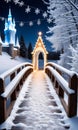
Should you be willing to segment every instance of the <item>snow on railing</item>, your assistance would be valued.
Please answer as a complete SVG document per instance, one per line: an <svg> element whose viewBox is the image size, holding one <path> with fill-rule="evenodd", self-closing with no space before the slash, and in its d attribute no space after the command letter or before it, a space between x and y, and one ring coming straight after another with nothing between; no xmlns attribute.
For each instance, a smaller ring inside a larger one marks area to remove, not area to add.
<svg viewBox="0 0 78 130"><path fill-rule="evenodd" d="M76 92L68 87L68 83L56 70L49 66L47 68L46 66L46 70L48 68L56 78L59 83L64 91L68 94L71 94ZM63 85L63 86L62 87L62 85Z"/></svg>
<svg viewBox="0 0 78 130"><path fill-rule="evenodd" d="M21 77L25 74L28 69L30 69L29 65L28 67L25 68L18 73L20 74L17 74L17 75L10 83L5 89L5 93L4 91L1 95L2 97L7 99L13 92L14 91L16 87L19 82L20 79L21 81Z"/></svg>
<svg viewBox="0 0 78 130"><path fill-rule="evenodd" d="M71 71L68 70L63 67L60 66L54 63L47 63L45 67L45 71L48 75L50 78L57 93L64 107L66 112L67 112L68 117L72 117L76 115L77 113L77 76L75 72ZM64 73L68 75L69 76L69 80L68 83L64 77L63 76L62 78L62 73ZM65 99L65 95L67 95L67 99Z"/></svg>
<svg viewBox="0 0 78 130"><path fill-rule="evenodd" d="M28 62L24 62L26 63L22 63L7 71L0 75L0 78L4 80L7 76L12 74L14 72L20 69L22 69L22 67L25 67L29 65L30 66L32 66L32 64Z"/></svg>
<svg viewBox="0 0 78 130"><path fill-rule="evenodd" d="M32 64L28 63L23 63L19 65L18 65L15 67L11 69L0 75L0 124L6 120L10 113L14 104L15 99L16 100L18 93L19 93L22 86L27 76L33 71L33 67ZM8 76L10 77L10 81L8 85L6 87L5 84L5 80ZM10 103L9 104L9 105L6 104Z"/></svg>
<svg viewBox="0 0 78 130"><path fill-rule="evenodd" d="M60 71L65 73L71 77L76 73L73 71L71 71L57 64L52 62L49 62L45 65L47 66L48 65L53 67L59 70Z"/></svg>

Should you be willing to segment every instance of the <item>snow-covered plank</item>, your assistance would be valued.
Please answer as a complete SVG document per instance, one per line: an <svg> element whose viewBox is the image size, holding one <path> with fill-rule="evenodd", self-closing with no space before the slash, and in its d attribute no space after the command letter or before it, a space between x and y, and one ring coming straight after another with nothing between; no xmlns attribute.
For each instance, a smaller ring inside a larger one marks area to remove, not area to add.
<svg viewBox="0 0 78 130"><path fill-rule="evenodd" d="M22 67L26 65L33 65L31 63L27 62L23 63L22 63L7 71L0 75L0 78L4 80L7 76L11 75L13 72Z"/></svg>
<svg viewBox="0 0 78 130"><path fill-rule="evenodd" d="M33 67L27 67L25 68L18 73L17 75L6 88L4 93L3 93L0 95L4 98L8 98L13 92L21 79L26 72L28 70L32 68Z"/></svg>
<svg viewBox="0 0 78 130"><path fill-rule="evenodd" d="M71 77L75 74L77 74L73 71L71 71L57 64L52 62L49 62L45 65L50 65L55 67L57 69L65 73Z"/></svg>
<svg viewBox="0 0 78 130"><path fill-rule="evenodd" d="M58 82L61 86L61 87L67 94L71 94L75 93L75 91L69 88L68 83L56 70L49 66L47 67L46 68L47 70L48 68L53 75L54 75Z"/></svg>

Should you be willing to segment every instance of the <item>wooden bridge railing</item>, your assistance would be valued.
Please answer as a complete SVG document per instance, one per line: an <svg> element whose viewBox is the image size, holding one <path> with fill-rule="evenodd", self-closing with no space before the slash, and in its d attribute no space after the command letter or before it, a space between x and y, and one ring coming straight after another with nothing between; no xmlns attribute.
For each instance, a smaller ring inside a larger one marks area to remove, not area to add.
<svg viewBox="0 0 78 130"><path fill-rule="evenodd" d="M28 63L23 63L19 65L18 65L15 67L11 69L0 75L0 124L5 121L10 114L11 111L13 107L15 101L19 93L24 81L25 81L26 78L33 70L32 64ZM8 85L6 85L5 81L8 76L10 78L10 82L8 79Z"/></svg>
<svg viewBox="0 0 78 130"><path fill-rule="evenodd" d="M48 75L50 78L57 93L61 101L68 116L68 117L72 117L76 115L77 115L77 84L78 86L77 80L77 76L75 72L71 71L66 69L61 66L58 65L54 63L49 62L51 63L47 63L45 67L45 71ZM69 78L68 82L63 76L65 73Z"/></svg>

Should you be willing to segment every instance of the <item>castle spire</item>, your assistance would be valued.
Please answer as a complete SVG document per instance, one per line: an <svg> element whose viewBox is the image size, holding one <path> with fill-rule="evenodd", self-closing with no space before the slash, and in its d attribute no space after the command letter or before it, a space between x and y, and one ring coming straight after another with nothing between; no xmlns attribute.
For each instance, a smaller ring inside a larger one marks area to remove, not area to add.
<svg viewBox="0 0 78 130"><path fill-rule="evenodd" d="M11 13L11 8L9 8L9 15L7 16L11 17L12 16Z"/></svg>
<svg viewBox="0 0 78 130"><path fill-rule="evenodd" d="M8 20L8 21L12 21L12 19L11 8L9 8Z"/></svg>

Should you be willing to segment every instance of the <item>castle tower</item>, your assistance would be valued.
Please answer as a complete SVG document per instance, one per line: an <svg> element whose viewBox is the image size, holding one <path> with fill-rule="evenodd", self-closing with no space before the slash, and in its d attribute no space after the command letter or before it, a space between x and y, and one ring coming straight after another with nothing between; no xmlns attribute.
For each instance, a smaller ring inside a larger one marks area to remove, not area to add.
<svg viewBox="0 0 78 130"><path fill-rule="evenodd" d="M7 45L12 44L16 45L15 44L15 36L16 32L15 25L15 21L16 20L12 19L11 9L9 9L8 19L5 20L5 27L4 31L5 37L5 42Z"/></svg>

